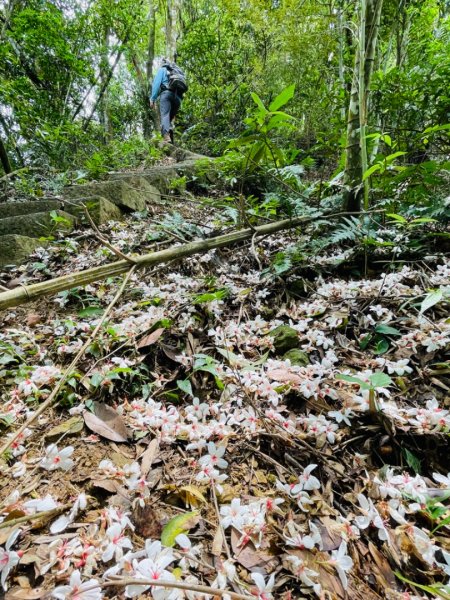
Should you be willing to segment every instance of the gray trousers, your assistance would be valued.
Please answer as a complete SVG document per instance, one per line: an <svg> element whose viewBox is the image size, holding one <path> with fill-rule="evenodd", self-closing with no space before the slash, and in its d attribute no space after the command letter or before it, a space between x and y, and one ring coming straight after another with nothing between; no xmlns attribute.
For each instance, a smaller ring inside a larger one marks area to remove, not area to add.
<svg viewBox="0 0 450 600"><path fill-rule="evenodd" d="M178 112L181 105L181 99L177 95L170 91L166 90L161 93L160 98L160 106L161 128L163 136L169 133L173 129L171 123L174 118Z"/></svg>

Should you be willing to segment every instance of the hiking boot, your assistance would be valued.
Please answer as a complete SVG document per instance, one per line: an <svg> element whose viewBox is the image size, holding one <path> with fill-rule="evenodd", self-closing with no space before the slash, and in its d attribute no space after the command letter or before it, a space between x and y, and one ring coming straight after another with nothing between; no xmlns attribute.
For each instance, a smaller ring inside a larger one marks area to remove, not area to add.
<svg viewBox="0 0 450 600"><path fill-rule="evenodd" d="M173 145L174 143L174 131L172 130L170 130L169 134L170 138L170 141Z"/></svg>

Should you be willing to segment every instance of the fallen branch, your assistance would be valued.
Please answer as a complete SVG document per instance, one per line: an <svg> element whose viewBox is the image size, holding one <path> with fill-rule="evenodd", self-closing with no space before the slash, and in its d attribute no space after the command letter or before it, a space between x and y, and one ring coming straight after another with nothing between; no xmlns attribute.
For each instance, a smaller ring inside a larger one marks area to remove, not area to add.
<svg viewBox="0 0 450 600"><path fill-rule="evenodd" d="M202 240L195 241L182 245L149 254L134 257L136 268L142 268L152 265L160 264L209 251L209 250L228 246L256 237L270 235L280 231L297 227L318 219L315 217L299 217L275 222L251 228L244 229L227 234ZM93 282L115 276L127 271L130 266L129 260L122 260L60 277L47 281L20 287L0 294L0 310L19 305L44 296L50 295L79 286L84 286ZM332 214L324 214L322 218L333 218L355 213L340 212Z"/></svg>
<svg viewBox="0 0 450 600"><path fill-rule="evenodd" d="M135 269L133 265L124 278L120 287L113 299L104 312L100 320L95 328L72 361L45 402L38 407L31 416L11 437L0 449L0 456L4 454L26 429L49 407L55 402L58 394L63 386L71 376L74 368L85 352L97 335L110 312L119 299L123 292L127 283ZM129 262L127 264L129 269Z"/></svg>
<svg viewBox="0 0 450 600"><path fill-rule="evenodd" d="M148 587L162 587L170 589L177 589L201 593L210 596L217 596L221 597L226 596L235 600L255 600L255 596L241 594L222 589L214 588L201 585L189 584L178 581L173 581L151 580L127 578L125 579L109 580L104 582L100 582L91 586L83 588L83 593L105 587L125 587L129 585L136 585Z"/></svg>
<svg viewBox="0 0 450 600"><path fill-rule="evenodd" d="M13 527L22 523L41 519L42 518L52 518L62 513L72 507L73 505L69 503L59 507L50 510L38 512L38 513L27 515L13 519L9 520L4 520L0 525L0 529L8 528Z"/></svg>

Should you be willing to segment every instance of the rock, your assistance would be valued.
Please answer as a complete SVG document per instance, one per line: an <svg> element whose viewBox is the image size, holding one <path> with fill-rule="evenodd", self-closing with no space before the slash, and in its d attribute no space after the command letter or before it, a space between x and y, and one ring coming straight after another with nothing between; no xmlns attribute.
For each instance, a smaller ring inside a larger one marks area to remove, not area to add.
<svg viewBox="0 0 450 600"><path fill-rule="evenodd" d="M153 185L143 177L139 176L134 177L127 179L126 183L143 194L148 205L161 204L161 194L159 189Z"/></svg>
<svg viewBox="0 0 450 600"><path fill-rule="evenodd" d="M90 215L95 224L99 225L111 221L118 221L123 220L123 214L120 208L105 198L98 196L93 196L89 197L72 199L74 204L79 204L83 203L87 208ZM67 205L67 210L77 216L83 224L90 224L84 210L81 206Z"/></svg>
<svg viewBox="0 0 450 600"><path fill-rule="evenodd" d="M296 331L289 326L285 325L280 325L271 331L269 335L275 339L273 341L276 354L281 355L294 348L298 347L298 335Z"/></svg>
<svg viewBox="0 0 450 600"><path fill-rule="evenodd" d="M68 187L64 189L64 196L69 199L83 198L95 196L100 196L105 198L123 210L127 210L133 212L140 212L146 210L146 202L145 195L142 191L135 189L125 181L121 180L110 180L103 182L98 182Z"/></svg>
<svg viewBox="0 0 450 600"><path fill-rule="evenodd" d="M57 199L44 199L42 200L19 202L8 202L0 204L0 219L41 212L49 212L55 210L62 209L62 201Z"/></svg>
<svg viewBox="0 0 450 600"><path fill-rule="evenodd" d="M56 211L57 217L63 217L65 221L56 223L49 212L42 212L5 218L0 220L0 236L4 236L10 234L16 234L33 238L45 237L51 235L56 231L62 229L67 231L72 229L76 220L74 216L60 210Z"/></svg>
<svg viewBox="0 0 450 600"><path fill-rule="evenodd" d="M45 243L37 239L13 234L8 234L0 237L0 267L3 267L7 265L16 265L20 264L32 254L36 248L45 246Z"/></svg>
<svg viewBox="0 0 450 600"><path fill-rule="evenodd" d="M309 364L309 357L307 353L297 348L293 348L287 352L283 356L283 360L290 360L291 365L296 366L305 366Z"/></svg>

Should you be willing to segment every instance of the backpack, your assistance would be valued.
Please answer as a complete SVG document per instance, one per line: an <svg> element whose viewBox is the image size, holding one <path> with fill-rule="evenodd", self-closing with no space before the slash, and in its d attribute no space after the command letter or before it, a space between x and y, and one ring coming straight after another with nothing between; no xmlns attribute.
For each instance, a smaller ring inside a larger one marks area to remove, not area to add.
<svg viewBox="0 0 450 600"><path fill-rule="evenodd" d="M166 63L164 66L167 70L169 81L166 89L182 97L184 93L188 90L188 86L186 81L186 77L183 71L180 67L174 63Z"/></svg>

